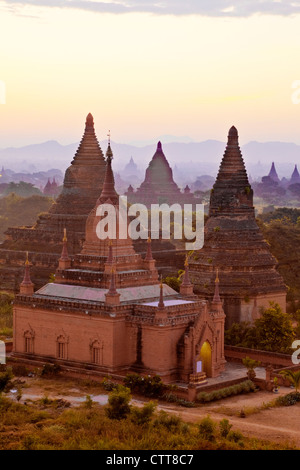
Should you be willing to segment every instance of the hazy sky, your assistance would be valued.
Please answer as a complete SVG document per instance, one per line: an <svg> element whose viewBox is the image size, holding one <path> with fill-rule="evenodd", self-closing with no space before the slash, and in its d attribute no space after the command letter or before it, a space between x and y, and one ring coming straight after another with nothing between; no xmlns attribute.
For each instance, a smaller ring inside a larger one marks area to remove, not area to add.
<svg viewBox="0 0 300 470"><path fill-rule="evenodd" d="M80 0L0 1L0 103L4 82L6 89L6 104L0 104L0 148L56 140L63 144L79 141L83 132L85 117L90 111L94 116L98 139L103 140L110 128L114 142L127 142L151 139L163 134L188 136L197 141L210 139L225 140L229 128L234 124L239 130L241 144L254 140L262 141L279 140L300 143L300 104L292 103L293 83L298 79L300 91L300 1L242 0L234 2L223 0L159 0L155 2L140 0L99 1Z"/></svg>

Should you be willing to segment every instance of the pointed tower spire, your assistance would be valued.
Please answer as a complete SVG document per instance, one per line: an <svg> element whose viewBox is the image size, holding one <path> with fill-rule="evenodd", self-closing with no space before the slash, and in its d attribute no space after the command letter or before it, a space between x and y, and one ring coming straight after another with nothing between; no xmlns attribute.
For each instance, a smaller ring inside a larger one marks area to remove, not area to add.
<svg viewBox="0 0 300 470"><path fill-rule="evenodd" d="M152 261L153 259L152 251L151 246L151 238L149 235L147 242L147 250L145 258L145 261Z"/></svg>
<svg viewBox="0 0 300 470"><path fill-rule="evenodd" d="M163 298L163 286L162 277L161 275L160 290L160 295L159 299L158 308L161 310L165 308L165 306Z"/></svg>
<svg viewBox="0 0 300 470"><path fill-rule="evenodd" d="M275 166L275 164L273 161L271 167L269 174L268 175L269 179L270 178L274 181L279 183L280 181L280 180L277 173Z"/></svg>
<svg viewBox="0 0 300 470"><path fill-rule="evenodd" d="M186 258L184 266L185 266L184 277L183 275L183 280L180 286L180 294L185 295L193 295L193 287L194 287L190 280L189 273L189 267L188 256L187 254Z"/></svg>
<svg viewBox="0 0 300 470"><path fill-rule="evenodd" d="M59 265L58 269L60 270L64 270L70 268L71 264L71 260L68 253L67 242L67 232L66 228L64 229L63 244L61 256L59 260Z"/></svg>
<svg viewBox="0 0 300 470"><path fill-rule="evenodd" d="M217 270L215 282L215 290L214 292L213 303L221 303L221 301L219 293L219 279L218 268Z"/></svg>
<svg viewBox="0 0 300 470"><path fill-rule="evenodd" d="M106 297L105 303L109 305L119 305L120 303L120 294L117 292L116 287L116 280L115 278L116 274L116 270L114 266L111 269L111 273L110 286L108 291L105 295L105 299Z"/></svg>
<svg viewBox="0 0 300 470"><path fill-rule="evenodd" d="M34 285L31 280L30 273L30 266L28 256L28 252L26 252L26 257L25 266L24 277L22 282L20 286L20 294L28 295L32 295L34 292Z"/></svg>
<svg viewBox="0 0 300 470"><path fill-rule="evenodd" d="M109 200L114 204L118 205L118 194L116 193L115 186L114 173L113 175L112 165L113 153L111 149L110 142L110 133L109 138L108 147L106 153L106 171L102 191L98 201L99 204L103 204Z"/></svg>
<svg viewBox="0 0 300 470"><path fill-rule="evenodd" d="M113 244L112 240L109 240L108 247L108 254L104 270L105 274L109 274L111 273L113 268L117 268L116 267L113 255Z"/></svg>

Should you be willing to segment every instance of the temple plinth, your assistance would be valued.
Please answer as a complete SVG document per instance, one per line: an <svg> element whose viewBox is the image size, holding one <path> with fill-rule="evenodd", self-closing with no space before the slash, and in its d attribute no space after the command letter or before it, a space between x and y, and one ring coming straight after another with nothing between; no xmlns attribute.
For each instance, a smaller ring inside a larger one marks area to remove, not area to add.
<svg viewBox="0 0 300 470"><path fill-rule="evenodd" d="M220 268L220 294L224 301L224 310L226 314L226 327L234 322L253 321L259 312L260 307L269 307L269 301L275 301L279 303L285 312L287 290L282 278L276 269L277 263L261 233L255 219L255 213L253 203L253 191L249 182L238 140L238 132L234 126L229 130L228 141L215 183L211 192L209 215L205 228L204 246L197 254L197 260L190 260L190 275L195 285L194 289L195 293L208 299L212 299L214 295L213 289L214 283L215 269Z"/></svg>

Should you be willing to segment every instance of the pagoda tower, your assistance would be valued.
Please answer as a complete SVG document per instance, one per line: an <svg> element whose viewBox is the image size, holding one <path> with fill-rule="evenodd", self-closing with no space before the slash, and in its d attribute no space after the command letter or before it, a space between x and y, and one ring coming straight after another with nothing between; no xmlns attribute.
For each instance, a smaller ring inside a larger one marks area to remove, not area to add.
<svg viewBox="0 0 300 470"><path fill-rule="evenodd" d="M41 286L49 279L49 275L55 271L61 251L61 239L65 228L68 234L68 249L70 255L77 253L81 250L83 241L85 237L85 228L87 217L95 205L102 188L106 169L106 161L97 139L94 126L94 120L92 114L88 114L82 139L71 164L66 170L64 180L62 192L50 208L49 212L41 214L33 227L11 227L6 232L6 239L0 248L0 265L5 265L0 274L0 282L4 282L2 287L10 290L18 290L19 279L22 275L20 268L22 259L24 259L25 251L29 251L33 266L31 272L35 285Z"/></svg>
<svg viewBox="0 0 300 470"><path fill-rule="evenodd" d="M173 172L163 151L161 142L159 140L155 154L149 164L145 174L145 179L138 189L134 192L131 191L127 192L128 202L131 203L140 203L146 205L149 209L152 204L161 204L165 203L169 204L180 203L191 203L195 202L193 194L187 193L182 193L180 189L174 181L173 176Z"/></svg>
<svg viewBox="0 0 300 470"><path fill-rule="evenodd" d="M271 253L256 222L253 204L253 191L249 182L238 140L238 133L236 128L232 127L229 131L227 146L223 157L215 183L211 192L209 216L205 226L204 246L197 254L197 260L190 260L190 277L195 286L194 292L208 299L212 299L214 293L212 289L216 268L220 273L220 295L224 302L224 309L226 316L226 327L230 326L234 322L253 321L259 312L260 307L267 308L270 301L278 302L285 312L286 305L286 287L276 268L277 262Z"/></svg>
<svg viewBox="0 0 300 470"><path fill-rule="evenodd" d="M300 177L297 167L297 166L296 164L290 180L289 183L290 184L295 184L300 183Z"/></svg>
<svg viewBox="0 0 300 470"><path fill-rule="evenodd" d="M272 165L269 173L268 176L270 179L277 183L280 183L280 179L279 178L275 167L275 163L273 162L272 161Z"/></svg>

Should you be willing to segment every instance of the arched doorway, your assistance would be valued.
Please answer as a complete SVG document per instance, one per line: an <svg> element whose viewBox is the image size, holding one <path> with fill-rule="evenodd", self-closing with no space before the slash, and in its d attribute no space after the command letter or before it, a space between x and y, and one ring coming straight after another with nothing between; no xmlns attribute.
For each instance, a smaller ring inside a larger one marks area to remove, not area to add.
<svg viewBox="0 0 300 470"><path fill-rule="evenodd" d="M202 371L205 372L207 377L211 377L212 375L212 350L209 342L205 341L202 346L200 351L199 360L202 361Z"/></svg>

